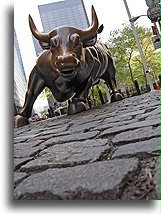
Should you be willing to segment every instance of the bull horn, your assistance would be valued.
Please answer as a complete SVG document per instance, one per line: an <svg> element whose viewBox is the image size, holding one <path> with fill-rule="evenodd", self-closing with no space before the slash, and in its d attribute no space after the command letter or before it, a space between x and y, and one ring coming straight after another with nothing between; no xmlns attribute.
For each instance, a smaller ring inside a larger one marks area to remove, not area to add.
<svg viewBox="0 0 161 214"><path fill-rule="evenodd" d="M95 34L96 34L99 24L96 12L93 5L92 6L92 21L91 26L87 29L83 31L83 35L81 35L85 38L86 38Z"/></svg>
<svg viewBox="0 0 161 214"><path fill-rule="evenodd" d="M49 38L49 34L45 34L38 31L31 16L29 14L29 23L30 29L34 37L38 40L44 42L49 42L50 36Z"/></svg>

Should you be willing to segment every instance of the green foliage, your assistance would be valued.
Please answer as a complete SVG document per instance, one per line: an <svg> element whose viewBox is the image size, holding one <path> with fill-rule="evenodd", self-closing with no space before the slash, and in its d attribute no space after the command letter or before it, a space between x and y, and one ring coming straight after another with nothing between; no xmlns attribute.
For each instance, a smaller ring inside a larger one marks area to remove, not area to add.
<svg viewBox="0 0 161 214"><path fill-rule="evenodd" d="M135 39L130 25L124 24L123 23L123 28L116 30L112 31L109 38L107 42L107 45L112 53L114 57L117 72L116 76L117 84L121 86L129 86L133 85L133 81L136 80L141 84L145 84L147 83L146 76L141 58L139 54ZM150 29L149 29L145 27L136 25L136 29L138 34L139 40L141 44L147 65L149 69L151 76L152 80L154 81L158 79L159 71L159 52L156 52L153 45L151 38L153 36Z"/></svg>
<svg viewBox="0 0 161 214"><path fill-rule="evenodd" d="M52 96L52 94L49 88L45 87L45 89L41 92L40 97L41 98L46 98L50 96L51 94Z"/></svg>
<svg viewBox="0 0 161 214"><path fill-rule="evenodd" d="M105 101L105 103L108 99L107 95L106 90L103 84L103 81L100 81L99 84L92 86L89 91L88 96L90 96L91 100L92 100L92 104L95 106L97 106L101 105L101 101L99 95L97 87L98 86L102 93L103 97Z"/></svg>

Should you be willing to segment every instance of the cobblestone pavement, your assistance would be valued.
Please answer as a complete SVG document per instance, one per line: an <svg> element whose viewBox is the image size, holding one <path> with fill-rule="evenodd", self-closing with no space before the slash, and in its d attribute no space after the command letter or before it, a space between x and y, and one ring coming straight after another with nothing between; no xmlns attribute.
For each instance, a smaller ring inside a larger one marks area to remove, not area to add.
<svg viewBox="0 0 161 214"><path fill-rule="evenodd" d="M70 199L105 199L124 200L159 199L159 138L160 134L159 129L159 92L155 91L142 95L125 99L116 103L106 104L78 114L70 116L65 115L58 117L32 123L29 125L14 130L14 199L61 199L65 200Z"/></svg>

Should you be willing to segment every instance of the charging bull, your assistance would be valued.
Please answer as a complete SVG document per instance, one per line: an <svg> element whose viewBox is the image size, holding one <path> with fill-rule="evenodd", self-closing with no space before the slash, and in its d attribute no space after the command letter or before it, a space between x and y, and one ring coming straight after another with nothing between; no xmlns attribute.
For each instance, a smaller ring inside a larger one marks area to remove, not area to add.
<svg viewBox="0 0 161 214"><path fill-rule="evenodd" d="M41 46L45 51L40 55L35 66L32 71L29 78L28 89L26 93L25 101L24 105L17 116L15 118L15 127L20 127L29 124L29 119L31 116L33 105L37 97L45 87L48 87L57 101L62 102L72 98L67 111L68 115L75 114L86 110L86 100L90 87L96 83L99 79L103 79L111 90L111 102L122 100L122 95L117 91L116 87L115 72L116 72L110 52L104 44L97 41L97 34L102 32L103 28L103 24L99 27L98 19L94 8L92 5L92 22L89 28L83 30L72 27L59 27L46 34L38 31L30 15L29 16L29 24L32 34L39 42Z"/></svg>

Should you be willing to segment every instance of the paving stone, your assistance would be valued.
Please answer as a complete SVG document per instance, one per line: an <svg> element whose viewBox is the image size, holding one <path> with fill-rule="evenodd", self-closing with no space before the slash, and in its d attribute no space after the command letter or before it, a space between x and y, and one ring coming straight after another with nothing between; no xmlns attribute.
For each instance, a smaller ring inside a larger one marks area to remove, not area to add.
<svg viewBox="0 0 161 214"><path fill-rule="evenodd" d="M24 164L25 164L33 159L34 158L28 157L30 158L14 158L14 169L17 170L15 169L19 168Z"/></svg>
<svg viewBox="0 0 161 214"><path fill-rule="evenodd" d="M27 173L21 172L15 172L14 175L14 182L16 186L20 181L23 181L21 180L27 177Z"/></svg>
<svg viewBox="0 0 161 214"><path fill-rule="evenodd" d="M99 119L97 118L95 118L94 114L93 117L87 117L85 116L80 118L78 122L78 120L76 121L75 121L77 125L83 125L89 123L96 123L94 122L98 123L99 121ZM102 118L101 117L101 119L102 119Z"/></svg>
<svg viewBox="0 0 161 214"><path fill-rule="evenodd" d="M41 151L44 147L43 145L37 146L36 147L34 142L32 143L23 143L23 146L21 143L17 144L14 145L14 157L17 158L23 158L30 157Z"/></svg>
<svg viewBox="0 0 161 214"><path fill-rule="evenodd" d="M114 117L107 118L102 122L105 123L107 122L108 123L120 122L123 121L132 120L133 119L131 115L130 116L124 115L117 115L116 117L112 116Z"/></svg>
<svg viewBox="0 0 161 214"><path fill-rule="evenodd" d="M116 114L116 111L112 117L108 117L103 120L101 124L101 121L99 125L92 129L93 131L98 130L103 130L118 126L122 126L130 124L137 122L138 122L138 118L144 117L145 109L143 110L138 110L133 112L129 111L127 113L123 112L119 112L119 114ZM155 116L155 120L157 117L158 116ZM134 118L136 119L133 119Z"/></svg>
<svg viewBox="0 0 161 214"><path fill-rule="evenodd" d="M65 125L65 126L62 127L62 126L55 127L54 129L51 127L47 127L47 129L44 129L41 133L40 135L42 136L47 135L51 135L52 134L53 135L62 134L67 130L68 126Z"/></svg>
<svg viewBox="0 0 161 214"><path fill-rule="evenodd" d="M25 142L28 143L29 143L34 141L36 146L37 145L38 145L45 141L49 140L50 138L54 137L55 134L41 135L40 133L40 135L33 139L30 139Z"/></svg>
<svg viewBox="0 0 161 214"><path fill-rule="evenodd" d="M156 165L156 170L154 171L156 171L154 176L154 180L155 188L157 195L157 200L160 200L161 199L160 194L160 161L158 161Z"/></svg>
<svg viewBox="0 0 161 214"><path fill-rule="evenodd" d="M137 116L138 114L139 116L145 114L146 109L145 111L145 109L139 110L138 109L134 111L130 110L132 109L126 108L126 110L124 111L118 111L117 114L115 112L114 115L111 117L118 117L123 118L124 116L124 118L128 117L132 117L133 118Z"/></svg>
<svg viewBox="0 0 161 214"><path fill-rule="evenodd" d="M66 116L68 115L62 115L62 116L50 118L46 120L40 122L42 122L40 125L46 129L48 127L55 129L56 128L67 126L68 124L71 120L71 118L69 117Z"/></svg>
<svg viewBox="0 0 161 214"><path fill-rule="evenodd" d="M159 118L160 110L159 104L158 106L152 107L150 109L150 107L146 109L145 108L145 113L141 115L136 115L136 118L140 119L144 118L150 120L149 118L152 117L156 119L157 119Z"/></svg>
<svg viewBox="0 0 161 214"><path fill-rule="evenodd" d="M122 143L126 144L124 143L128 142L126 143L131 142L138 140L142 140L150 137L152 138L153 137L159 137L160 135L160 133L159 126L154 128L152 127L148 127L137 129L130 131L123 132L119 134L116 135L112 140L113 143L116 144Z"/></svg>
<svg viewBox="0 0 161 214"><path fill-rule="evenodd" d="M18 135L25 133L31 130L31 124L30 124L27 126L19 127L18 129L14 129L14 133L16 136L15 137Z"/></svg>
<svg viewBox="0 0 161 214"><path fill-rule="evenodd" d="M91 122L79 125L80 124L75 124L74 122L73 126L70 127L69 132L70 130L73 134L73 132L77 132L84 131L85 130L94 128L98 126L99 122L100 121L93 121L95 122Z"/></svg>
<svg viewBox="0 0 161 214"><path fill-rule="evenodd" d="M160 116L158 112L158 115L152 115L148 116L145 120L155 120L157 117L159 121Z"/></svg>
<svg viewBox="0 0 161 214"><path fill-rule="evenodd" d="M138 159L125 159L123 160L113 160L93 163L85 165L75 167L71 167L60 169L49 169L44 171L40 173L34 174L23 180L15 189L15 199L71 199L116 199L122 190L121 188L125 185L124 180L127 179L127 182L134 174L138 168Z"/></svg>
<svg viewBox="0 0 161 214"><path fill-rule="evenodd" d="M62 115L64 116L55 117L46 119L46 120L39 121L32 123L30 123L29 128L30 126L30 130L35 129L35 125L36 126L36 130L40 130L43 131L47 129L48 127L51 131L51 129L56 129L60 127L60 126L63 127L67 125L67 124L70 120L70 118L67 118L67 115Z"/></svg>
<svg viewBox="0 0 161 214"><path fill-rule="evenodd" d="M90 131L92 132L79 133L75 133L74 135L74 133L71 135L65 135L57 137L53 137L43 143L43 146L51 146L55 144L62 143L70 142L75 141L81 141L93 138L97 136L100 132L98 131Z"/></svg>
<svg viewBox="0 0 161 214"><path fill-rule="evenodd" d="M128 156L128 157L131 156L131 157L135 156L139 157L144 158L149 155L151 155L158 154L160 149L159 146L159 141L160 143L159 137L157 138L153 138L149 140L137 142L138 143L132 143L125 145L119 147L115 152L112 157L115 158L125 157Z"/></svg>
<svg viewBox="0 0 161 214"><path fill-rule="evenodd" d="M32 139L40 135L36 134L23 134L25 135L21 135L17 137L14 139L14 143L18 143L26 141L29 139Z"/></svg>
<svg viewBox="0 0 161 214"><path fill-rule="evenodd" d="M133 129L145 127L152 126L159 126L160 124L159 118L152 120L148 120L136 122L129 124L126 125L124 124L121 125L116 127L110 128L106 130L101 133L100 137L103 137L110 134L115 134L126 131Z"/></svg>
<svg viewBox="0 0 161 214"><path fill-rule="evenodd" d="M101 155L105 150L107 154L110 149L110 145L109 147L108 142L106 139L98 139L97 141L95 140L88 140L81 142L75 142L58 145L53 146L46 149L40 153L39 152L39 157L34 160L31 161L21 167L21 171L33 171L45 169L52 167L61 167L78 165L84 163L88 163L86 162L98 160Z"/></svg>

